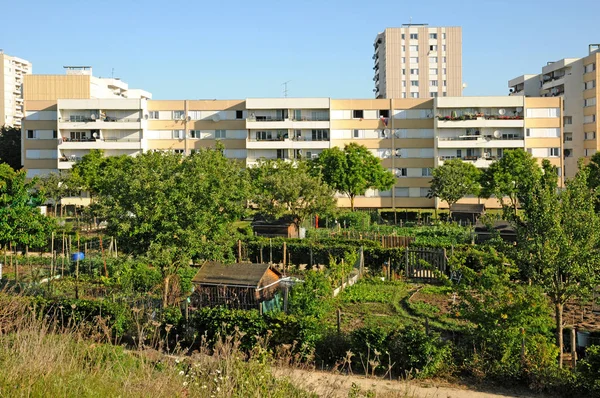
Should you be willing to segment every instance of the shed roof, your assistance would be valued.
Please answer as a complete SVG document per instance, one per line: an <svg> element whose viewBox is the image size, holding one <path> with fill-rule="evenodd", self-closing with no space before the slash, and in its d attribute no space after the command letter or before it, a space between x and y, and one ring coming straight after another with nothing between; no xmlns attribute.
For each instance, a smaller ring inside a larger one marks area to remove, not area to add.
<svg viewBox="0 0 600 398"><path fill-rule="evenodd" d="M259 287L263 279L269 270L277 275L277 277L282 277L278 271L271 269L269 264L243 263L225 264L217 262L206 262L195 275L191 282L198 284L225 285L231 286Z"/></svg>
<svg viewBox="0 0 600 398"><path fill-rule="evenodd" d="M453 213L469 213L480 214L484 213L485 209L485 205L483 204L453 204L449 210Z"/></svg>

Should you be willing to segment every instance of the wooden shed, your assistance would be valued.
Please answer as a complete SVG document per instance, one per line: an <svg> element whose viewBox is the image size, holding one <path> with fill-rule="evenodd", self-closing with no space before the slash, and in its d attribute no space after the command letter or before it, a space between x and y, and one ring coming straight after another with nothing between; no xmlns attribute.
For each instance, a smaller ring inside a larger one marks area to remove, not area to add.
<svg viewBox="0 0 600 398"><path fill-rule="evenodd" d="M290 218L282 218L277 220L271 221L259 216L257 216L251 224L255 236L274 237L297 238L299 237L299 232L295 223Z"/></svg>
<svg viewBox="0 0 600 398"><path fill-rule="evenodd" d="M245 263L225 264L217 262L206 262L200 269L192 280L195 289L192 299L192 305L198 307L226 306L230 308L241 309L262 309L275 306L280 299L278 293L280 289L279 283L282 275L276 270L271 268L269 264L257 264Z"/></svg>
<svg viewBox="0 0 600 398"><path fill-rule="evenodd" d="M485 204L453 204L450 209L451 216L453 221L462 222L469 222L472 224L476 224L477 220L485 213Z"/></svg>
<svg viewBox="0 0 600 398"><path fill-rule="evenodd" d="M477 239L477 243L482 243L492 238L493 236L498 235L506 242L517 242L517 233L514 227L507 221L500 220L494 222L490 229L489 227L479 222L475 225L475 232Z"/></svg>

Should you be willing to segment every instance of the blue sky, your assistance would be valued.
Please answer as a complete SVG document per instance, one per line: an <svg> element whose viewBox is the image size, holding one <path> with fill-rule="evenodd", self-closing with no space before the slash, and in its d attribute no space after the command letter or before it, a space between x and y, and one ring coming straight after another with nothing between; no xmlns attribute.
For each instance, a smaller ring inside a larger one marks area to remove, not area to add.
<svg viewBox="0 0 600 398"><path fill-rule="evenodd" d="M4 1L0 9L5 16L0 34L0 47L7 53L33 61L34 74L63 74L62 65L92 65L96 76L109 77L114 67L114 77L120 77L133 88L142 88L152 92L155 99L228 99L282 96L282 83L288 80L289 97L307 96L343 98L368 98L373 96L372 44L376 34L385 28L408 23L411 16L414 23L428 23L433 26L463 26L463 79L468 85L464 95L507 95L507 79L526 73L538 73L546 62L562 58L585 56L589 43L600 43L600 30L597 19L600 14L600 0L572 0L568 2L552 0L406 1L398 0L364 1L314 1L294 2L272 1L130 1Z"/></svg>

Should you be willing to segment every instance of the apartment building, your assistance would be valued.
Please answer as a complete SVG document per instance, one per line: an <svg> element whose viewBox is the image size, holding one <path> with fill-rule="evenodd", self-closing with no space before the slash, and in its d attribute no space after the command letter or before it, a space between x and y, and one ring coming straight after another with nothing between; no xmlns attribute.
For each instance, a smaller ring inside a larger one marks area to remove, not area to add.
<svg viewBox="0 0 600 398"><path fill-rule="evenodd" d="M427 197L433 168L450 158L459 157L483 168L502 156L505 149L524 148L541 160L547 158L562 169L561 98L532 98L516 97L451 97L432 99L356 99L346 100L326 98L250 98L243 100L176 100L170 101L122 98L37 100L27 101L23 132L25 166L30 177L69 168L91 149L103 149L107 155L127 154L132 156L145 151L170 151L188 155L201 148L214 147L218 140L223 146L226 157L252 167L261 159L286 159L315 158L325 149L354 142L365 146L397 177L393 189L380 192L372 189L356 200L356 206L367 208L431 208L445 205ZM337 199L340 206L349 207L349 200L341 195ZM487 205L493 207L499 204L491 200ZM467 197L466 202L479 200Z"/></svg>
<svg viewBox="0 0 600 398"><path fill-rule="evenodd" d="M20 58L7 55L0 49L0 64L2 67L2 73L0 73L0 128L4 125L12 127L21 127L21 120L24 116L23 109L24 104L23 91L23 83L25 75L32 73L32 65L30 62Z"/></svg>
<svg viewBox="0 0 600 398"><path fill-rule="evenodd" d="M455 97L462 96L463 85L462 78L462 27L431 27L425 24L407 24L400 27L388 28L377 35L374 44L374 79L375 85L374 92L376 98L431 98L447 96Z"/></svg>
<svg viewBox="0 0 600 398"><path fill-rule="evenodd" d="M546 64L539 75L526 75L518 77L509 81L510 96L543 97L563 97L563 150L560 154L564 161L563 174L567 179L576 175L578 159L583 158L588 160L599 149L600 145L597 135L599 124L597 117L599 112L597 80L600 76L597 67L600 60L600 45L594 44L589 46L588 56L580 58L567 58Z"/></svg>

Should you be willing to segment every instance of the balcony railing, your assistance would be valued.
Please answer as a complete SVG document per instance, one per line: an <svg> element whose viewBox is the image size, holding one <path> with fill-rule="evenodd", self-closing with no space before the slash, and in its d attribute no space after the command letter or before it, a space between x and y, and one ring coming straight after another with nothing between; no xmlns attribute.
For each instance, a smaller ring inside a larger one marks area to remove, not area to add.
<svg viewBox="0 0 600 398"><path fill-rule="evenodd" d="M284 121L284 119L283 117L273 116L251 116L247 118L247 121L254 121L258 122L263 121Z"/></svg>
<svg viewBox="0 0 600 398"><path fill-rule="evenodd" d="M97 141L97 139L90 137L73 138L69 137L62 137L62 141L65 142L92 142Z"/></svg>
<svg viewBox="0 0 600 398"><path fill-rule="evenodd" d="M438 140L441 141L479 141L502 140L522 140L525 138L521 136L505 134L500 137L496 137L489 135L482 136L482 135L465 136L453 137L439 137Z"/></svg>
<svg viewBox="0 0 600 398"><path fill-rule="evenodd" d="M71 117L64 120L60 120L61 122L72 123L79 123L102 122L125 122L127 123L140 122L142 118L116 118L110 117L98 118L92 119L94 118L84 117L81 118L77 117Z"/></svg>
<svg viewBox="0 0 600 398"><path fill-rule="evenodd" d="M78 138L62 137L63 142L95 142L99 141L104 142L139 142L141 138L120 138L116 137L96 138L89 137Z"/></svg>
<svg viewBox="0 0 600 398"><path fill-rule="evenodd" d="M503 157L491 156L486 157L480 156L460 156L447 155L445 156L440 156L438 157L440 161L442 161L454 159L460 159L464 161L475 161L482 160L486 161L497 160L501 159Z"/></svg>
<svg viewBox="0 0 600 398"><path fill-rule="evenodd" d="M523 116L519 115L512 116L508 115L501 115L479 114L467 114L469 115L453 116L438 116L438 121L455 121L476 120L482 118L486 120L523 120Z"/></svg>
<svg viewBox="0 0 600 398"><path fill-rule="evenodd" d="M74 162L81 161L82 159L82 157L73 155L69 156L64 156L60 158L59 157L59 162Z"/></svg>
<svg viewBox="0 0 600 398"><path fill-rule="evenodd" d="M282 117L264 116L255 116L253 117L251 116L247 118L247 121L252 121L261 122L266 121L271 122L281 122L287 120ZM322 117L302 116L298 118L293 116L286 119L292 121L330 121L329 117Z"/></svg>

